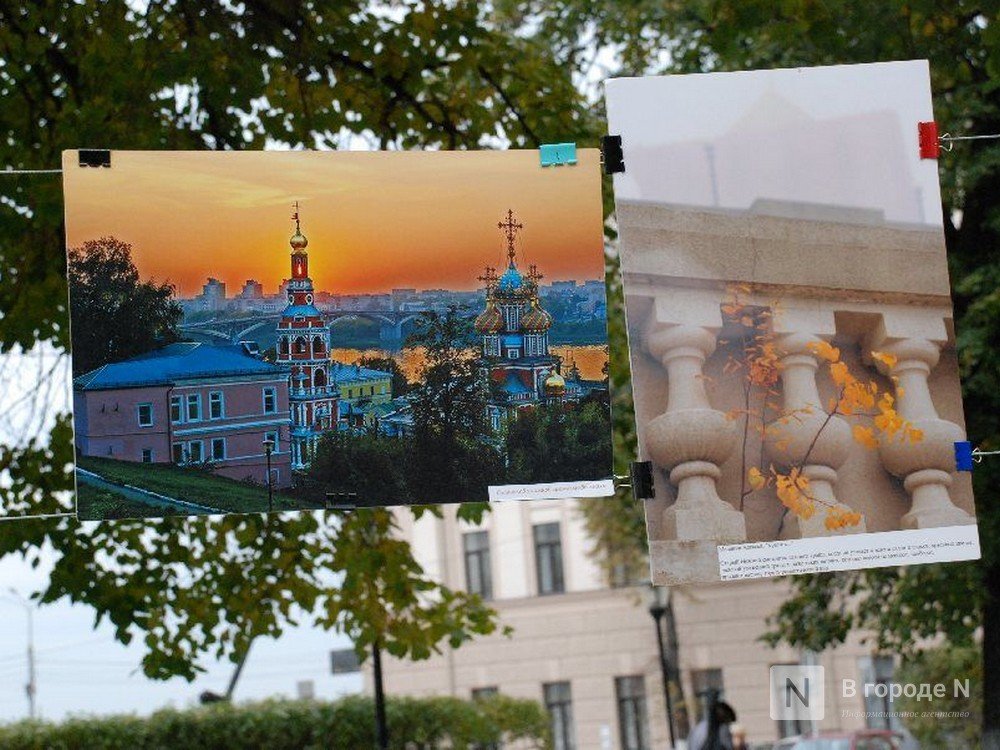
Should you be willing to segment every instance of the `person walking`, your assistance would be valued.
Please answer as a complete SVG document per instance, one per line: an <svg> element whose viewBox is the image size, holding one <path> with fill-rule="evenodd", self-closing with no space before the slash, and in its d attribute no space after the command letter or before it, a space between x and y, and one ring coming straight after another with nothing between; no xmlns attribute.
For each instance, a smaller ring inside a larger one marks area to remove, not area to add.
<svg viewBox="0 0 1000 750"><path fill-rule="evenodd" d="M695 725L688 737L688 750L739 750L734 744L729 725L737 720L734 709L726 702L709 700L710 708L705 717Z"/></svg>

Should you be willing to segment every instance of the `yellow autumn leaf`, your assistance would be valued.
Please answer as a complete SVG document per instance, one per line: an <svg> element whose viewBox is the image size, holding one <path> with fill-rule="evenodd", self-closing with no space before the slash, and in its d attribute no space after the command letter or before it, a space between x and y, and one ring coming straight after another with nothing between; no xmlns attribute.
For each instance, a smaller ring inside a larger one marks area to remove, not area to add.
<svg viewBox="0 0 1000 750"><path fill-rule="evenodd" d="M895 366L897 362L897 357L894 355L881 352L872 351L871 355L873 359L882 363L887 367L891 368Z"/></svg>
<svg viewBox="0 0 1000 750"><path fill-rule="evenodd" d="M812 342L807 347L820 358L832 363L838 362L840 357L840 350L832 346L828 341L822 341Z"/></svg>
<svg viewBox="0 0 1000 750"><path fill-rule="evenodd" d="M845 386L850 376L846 364L840 361L831 363L830 370L831 377L836 385L843 387Z"/></svg>
<svg viewBox="0 0 1000 750"><path fill-rule="evenodd" d="M765 486L766 480L760 470L756 467L751 467L748 472L748 480L751 487L755 490L760 490Z"/></svg>
<svg viewBox="0 0 1000 750"><path fill-rule="evenodd" d="M852 426L852 433L855 440L859 443L868 448L874 449L878 447L878 441L871 428L856 424Z"/></svg>

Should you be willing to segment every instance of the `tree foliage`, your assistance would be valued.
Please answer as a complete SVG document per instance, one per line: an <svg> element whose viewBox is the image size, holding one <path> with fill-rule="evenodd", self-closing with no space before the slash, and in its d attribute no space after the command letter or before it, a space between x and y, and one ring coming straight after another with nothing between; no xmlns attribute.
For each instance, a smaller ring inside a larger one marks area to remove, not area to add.
<svg viewBox="0 0 1000 750"><path fill-rule="evenodd" d="M407 342L408 346L420 347L425 355L418 385L413 386L410 396L414 422L412 439L413 457L410 480L417 497L427 502L485 501L484 487L497 483L503 471L499 452L493 442L493 436L486 412L488 390L479 366L471 320L452 306L445 313L427 312L422 314Z"/></svg>
<svg viewBox="0 0 1000 750"><path fill-rule="evenodd" d="M559 403L541 406L533 410L522 410L510 424L504 440L509 468L508 482L522 484L549 481L555 476L564 481L584 480L599 478L595 473L611 465L612 459L608 439L610 428L606 404L594 400L572 405Z"/></svg>
<svg viewBox="0 0 1000 750"><path fill-rule="evenodd" d="M82 246L68 250L68 272L70 292L70 310L72 319L88 323L72 328L73 366L74 374L84 373L111 362L120 361L179 340L177 329L183 315L180 305L173 299L174 287L167 283L140 280L138 271L131 259L131 245L111 237L103 237L97 240L86 241Z"/></svg>
<svg viewBox="0 0 1000 750"><path fill-rule="evenodd" d="M265 0L237 4L89 2L0 4L0 165L23 169L58 167L62 149L99 146L114 149L258 149L278 143L297 148L337 148L360 144L381 148L469 148L506 144L532 146L574 134L593 143L599 124L576 91L572 71L558 65L545 39L510 34L490 18L486 7L474 2L413 4L386 9L368 2L294 4ZM98 620L109 619L123 643L142 636L147 649L142 668L150 677L195 676L202 656L240 658L254 637L275 635L313 612L326 624L353 635L362 649L382 629L388 651L420 658L444 640L454 644L497 627L490 610L426 579L404 546L390 540L388 519L377 513L374 533L361 514L337 521L319 514L120 521L90 526L57 519L5 524L0 555L19 554L35 562L43 545L53 550L55 561L42 601L66 598L92 606ZM61 192L58 176L7 175L0 187L0 353L48 342L64 349L69 346ZM63 512L70 508L71 429L62 417L49 435L2 449L0 496L5 515Z"/></svg>
<svg viewBox="0 0 1000 750"><path fill-rule="evenodd" d="M590 62L587 38L597 46L617 51L622 65L611 73L696 72L868 62L921 58L930 60L936 120L947 130L971 136L1000 133L1000 53L997 3L892 0L884 3L787 1L777 5L761 0L717 0L675 4L643 0L625 5L611 2L525 3L510 0L497 6L513 22L533 16L540 33L551 39L556 56L575 69ZM841 642L851 627L870 627L884 647L912 648L921 634L947 633L954 645L970 645L982 624L985 671L984 748L1000 748L1000 513L990 499L1000 478L1000 468L995 461L977 465L974 477L983 558L982 563L854 572L793 578L794 595L775 617L772 637L816 650ZM957 340L970 439L985 450L1000 448L1000 256L1000 143L986 140L959 144L939 158L945 227L955 305ZM615 520L613 538L621 538L621 523Z"/></svg>
<svg viewBox="0 0 1000 750"><path fill-rule="evenodd" d="M898 681L903 684L946 686L945 696L935 699L933 712L926 709L927 701L905 696L894 702L894 709L906 714L905 726L922 747L948 748L952 750L974 750L981 747L983 691L983 673L982 654L978 648L969 647L957 648L939 646L924 651L905 661L898 675ZM954 688L955 681L968 685L969 693L968 697Z"/></svg>

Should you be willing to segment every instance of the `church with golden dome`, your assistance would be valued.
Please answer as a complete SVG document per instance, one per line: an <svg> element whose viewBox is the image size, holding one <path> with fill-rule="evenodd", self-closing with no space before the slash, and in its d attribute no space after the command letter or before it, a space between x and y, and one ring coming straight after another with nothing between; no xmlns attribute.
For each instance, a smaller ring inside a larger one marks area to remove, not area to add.
<svg viewBox="0 0 1000 750"><path fill-rule="evenodd" d="M481 366L489 381L491 394L488 411L494 429L500 429L506 417L512 416L517 409L563 400L567 394L567 382L560 373L561 359L549 352L549 332L553 323L552 317L541 305L538 283L542 276L533 264L523 273L517 266L516 236L524 226L516 220L512 210L508 210L506 218L496 225L503 232L507 246L507 268L498 276L495 268L487 267L479 280L484 283L486 299L485 310L475 319L475 330L482 338Z"/></svg>

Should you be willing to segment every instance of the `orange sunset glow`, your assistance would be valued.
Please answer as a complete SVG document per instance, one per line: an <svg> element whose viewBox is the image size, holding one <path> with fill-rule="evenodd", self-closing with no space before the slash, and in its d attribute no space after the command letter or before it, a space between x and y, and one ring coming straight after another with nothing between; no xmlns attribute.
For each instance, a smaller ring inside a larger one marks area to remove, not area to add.
<svg viewBox="0 0 1000 750"><path fill-rule="evenodd" d="M210 275L225 282L231 297L248 278L262 282L266 295L275 293L280 282L289 276L289 236L293 233L292 202L299 201L302 231L309 239L310 273L317 289L342 294L385 292L393 288L470 290L479 285L476 280L485 265L504 267L506 246L497 224L511 208L524 227L518 238L518 262L537 264L546 282L603 278L603 245L599 155L596 149L580 150L578 165L541 168L537 151L411 152L112 152L112 168L79 168L76 151L64 153L67 241L71 248L106 235L131 243L141 277L174 283L179 297L195 296Z"/></svg>

